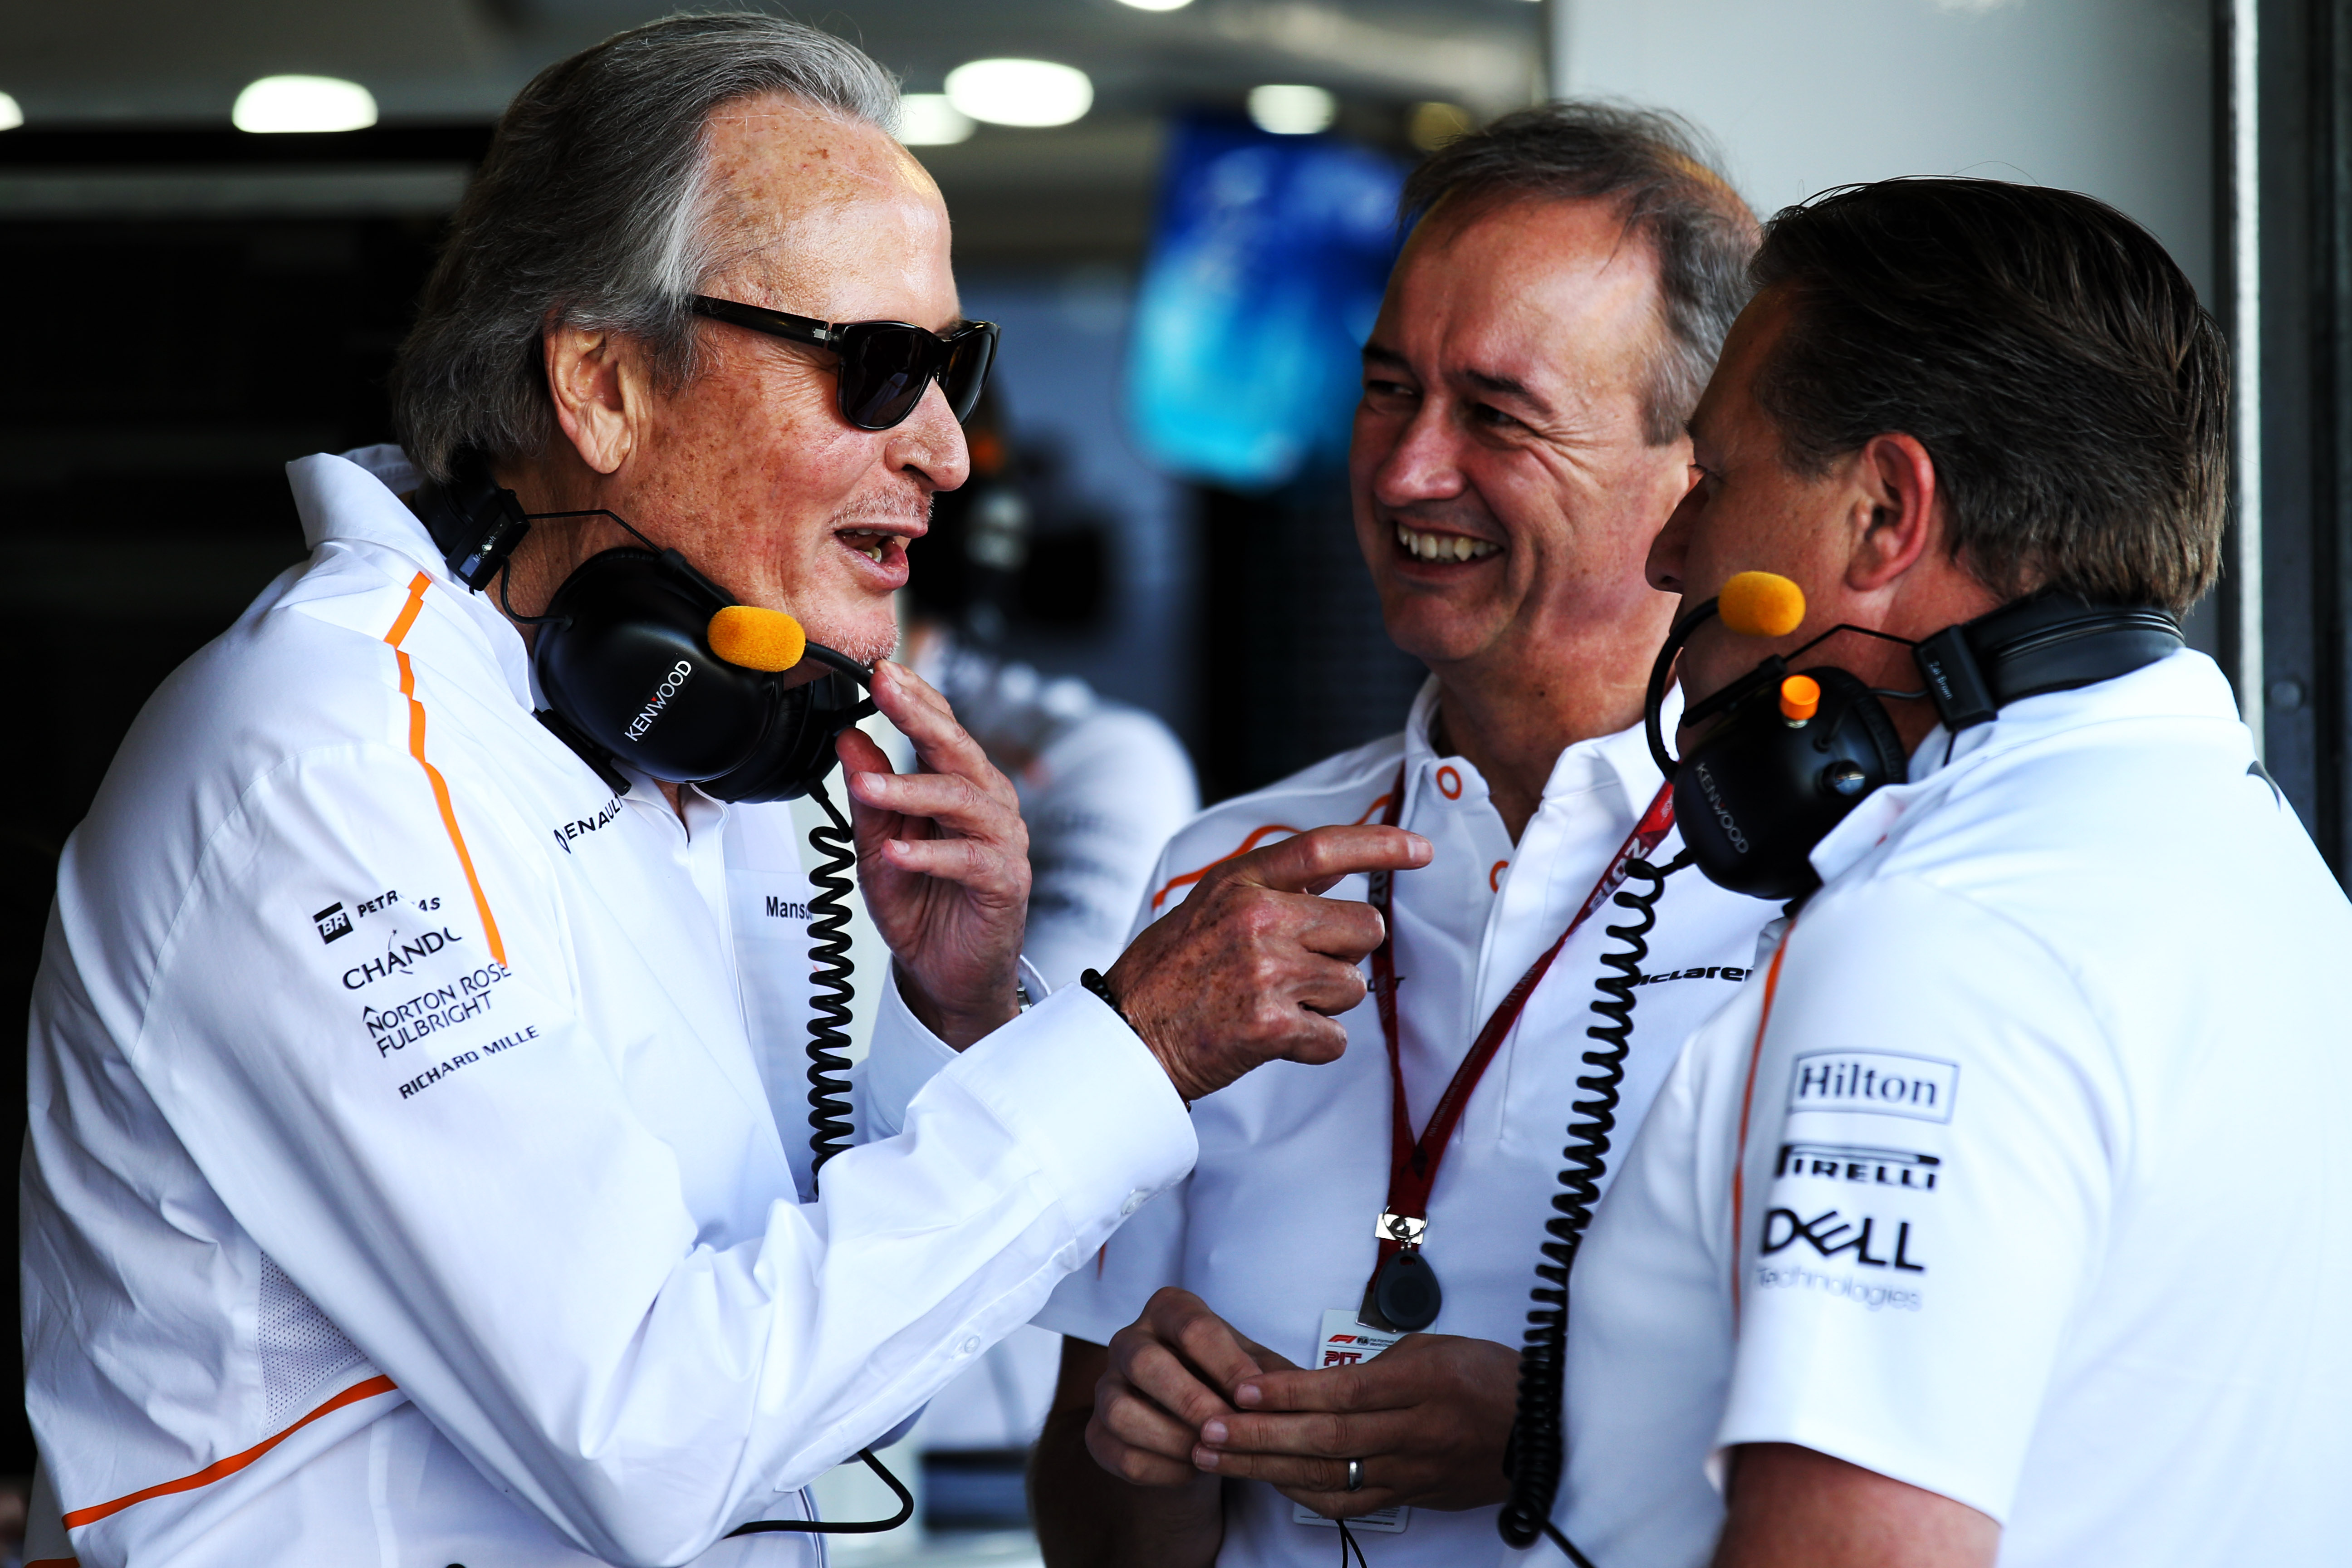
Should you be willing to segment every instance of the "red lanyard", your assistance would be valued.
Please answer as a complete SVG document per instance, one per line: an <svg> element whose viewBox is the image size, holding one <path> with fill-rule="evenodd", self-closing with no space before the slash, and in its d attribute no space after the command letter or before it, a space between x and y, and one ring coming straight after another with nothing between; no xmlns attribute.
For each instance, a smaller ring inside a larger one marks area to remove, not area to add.
<svg viewBox="0 0 2352 1568"><path fill-rule="evenodd" d="M1418 1140L1412 1137L1401 1060L1389 872L1371 874L1369 902L1381 914L1388 934L1371 956L1374 992L1391 1071L1392 1106L1391 1173L1386 1205L1376 1225L1381 1242L1373 1276L1401 1250L1423 1244L1429 1200L1447 1147L1470 1097L1537 986L1570 937L1623 883L1629 860L1650 854L1674 828L1673 785L1663 784L1563 932L1530 966L1487 1019L1457 1068ZM1402 764L1382 825L1396 826L1402 816L1406 771Z"/></svg>

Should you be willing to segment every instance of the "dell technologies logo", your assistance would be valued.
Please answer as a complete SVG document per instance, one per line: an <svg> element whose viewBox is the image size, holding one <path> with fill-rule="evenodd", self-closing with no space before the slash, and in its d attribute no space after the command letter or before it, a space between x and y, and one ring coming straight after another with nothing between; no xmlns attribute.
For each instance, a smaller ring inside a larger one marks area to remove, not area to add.
<svg viewBox="0 0 2352 1568"><path fill-rule="evenodd" d="M1827 1051L1800 1055L1792 1064L1787 1107L1790 1112L1853 1112L1884 1114L1937 1122L1951 1121L1958 1068L1956 1063L1895 1053L1873 1051Z"/></svg>
<svg viewBox="0 0 2352 1568"><path fill-rule="evenodd" d="M625 734L632 741L639 740L663 713L669 700L692 675L694 669L688 661L682 659L676 664L652 695L646 706L626 728Z"/></svg>

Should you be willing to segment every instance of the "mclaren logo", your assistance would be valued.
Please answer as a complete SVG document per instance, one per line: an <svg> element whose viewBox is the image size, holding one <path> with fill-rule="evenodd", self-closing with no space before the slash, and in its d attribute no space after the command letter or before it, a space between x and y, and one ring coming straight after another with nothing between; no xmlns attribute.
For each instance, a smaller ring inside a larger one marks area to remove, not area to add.
<svg viewBox="0 0 2352 1568"><path fill-rule="evenodd" d="M625 734L632 741L639 740L663 714L669 701L692 675L692 665L682 658L669 671L641 710L627 727Z"/></svg>
<svg viewBox="0 0 2352 1568"><path fill-rule="evenodd" d="M1696 764L1694 769L1708 805L1734 849L1743 855L1749 851L1750 846L1741 832L1736 820L1724 803L1717 785L1706 764Z"/></svg>

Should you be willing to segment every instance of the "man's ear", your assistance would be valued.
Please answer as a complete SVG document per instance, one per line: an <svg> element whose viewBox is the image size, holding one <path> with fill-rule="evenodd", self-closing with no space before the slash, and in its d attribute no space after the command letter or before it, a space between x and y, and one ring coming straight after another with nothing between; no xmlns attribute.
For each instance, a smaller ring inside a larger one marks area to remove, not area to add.
<svg viewBox="0 0 2352 1568"><path fill-rule="evenodd" d="M642 440L651 404L650 380L635 341L619 333L554 324L542 334L545 374L558 423L583 462L596 473L609 475L615 471Z"/></svg>
<svg viewBox="0 0 2352 1568"><path fill-rule="evenodd" d="M1942 503L1933 460L1922 443L1910 435L1889 433L1872 437L1856 456L1854 478L1870 510L1868 521L1854 538L1845 575L1846 586L1861 594L1889 587L1933 548L1938 548L1943 535Z"/></svg>

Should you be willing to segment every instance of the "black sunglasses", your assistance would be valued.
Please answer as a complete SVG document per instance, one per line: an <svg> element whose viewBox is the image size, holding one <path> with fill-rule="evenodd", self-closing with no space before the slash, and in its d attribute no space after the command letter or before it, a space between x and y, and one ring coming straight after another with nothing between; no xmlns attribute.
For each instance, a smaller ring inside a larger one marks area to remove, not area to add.
<svg viewBox="0 0 2352 1568"><path fill-rule="evenodd" d="M858 428L876 432L895 427L914 413L929 383L936 378L958 422L967 420L980 397L993 357L1000 330L996 322L969 321L944 337L915 324L884 321L838 324L717 298L696 296L692 304L695 313L782 339L830 349L837 357L838 400L843 417Z"/></svg>

